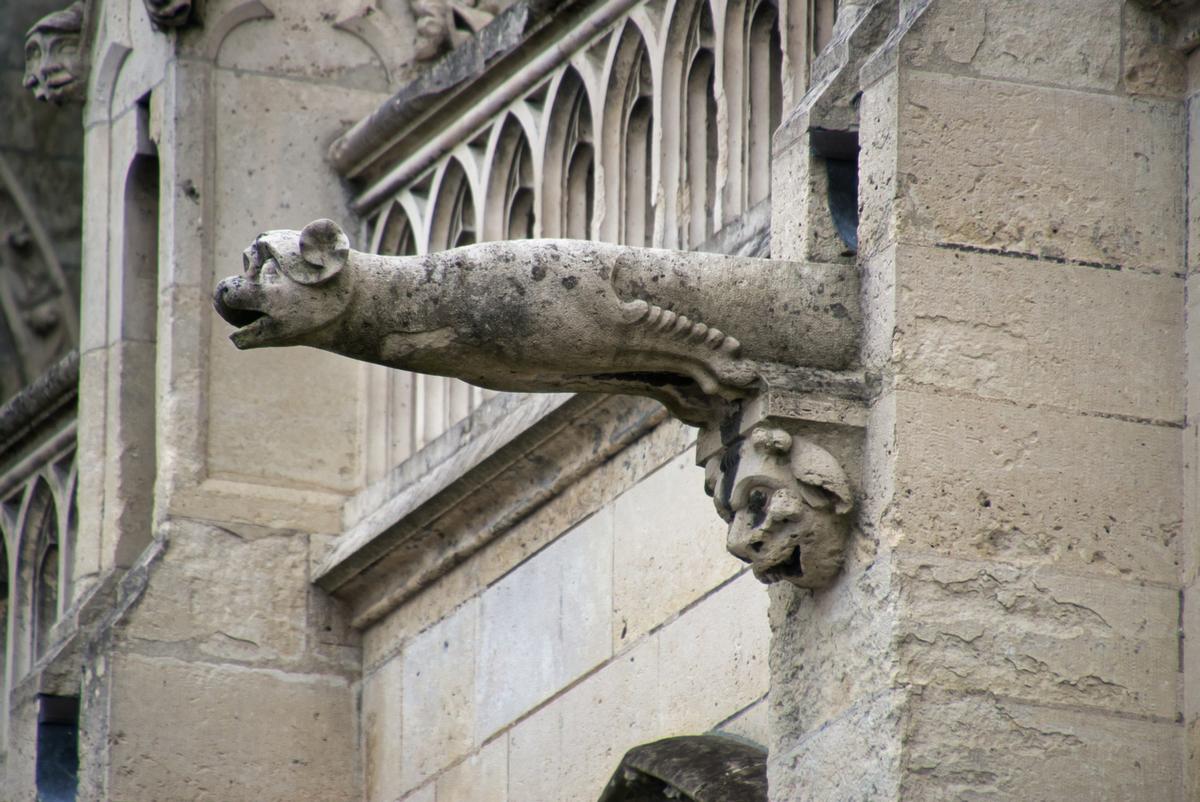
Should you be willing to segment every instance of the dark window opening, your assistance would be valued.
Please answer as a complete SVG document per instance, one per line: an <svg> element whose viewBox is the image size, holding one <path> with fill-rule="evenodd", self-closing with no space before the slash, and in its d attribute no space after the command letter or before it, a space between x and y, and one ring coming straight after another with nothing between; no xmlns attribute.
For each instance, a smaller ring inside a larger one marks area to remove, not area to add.
<svg viewBox="0 0 1200 802"><path fill-rule="evenodd" d="M850 131L832 131L819 129L811 132L811 139L813 154L824 161L828 185L828 204L834 224L839 236L848 249L844 255L854 255L858 248L858 133Z"/></svg>
<svg viewBox="0 0 1200 802"><path fill-rule="evenodd" d="M78 756L79 702L78 697L40 695L37 732L35 779L39 802L75 802L77 790L79 761Z"/></svg>

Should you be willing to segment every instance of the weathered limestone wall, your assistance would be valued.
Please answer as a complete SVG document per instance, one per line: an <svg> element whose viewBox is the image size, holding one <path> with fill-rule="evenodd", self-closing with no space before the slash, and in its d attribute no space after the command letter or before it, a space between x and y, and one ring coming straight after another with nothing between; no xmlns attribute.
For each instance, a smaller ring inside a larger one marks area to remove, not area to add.
<svg viewBox="0 0 1200 802"><path fill-rule="evenodd" d="M1196 538L1183 525L1184 339L1184 207L1185 121L1178 55L1165 46L1158 19L1121 2L1035 4L936 0L899 4L900 29L861 67L860 252L868 327L863 357L873 387L862 530L840 583L812 597L782 588L772 592L771 794L775 800L1008 798L1185 800L1180 620L1182 544L1194 555ZM804 129L829 111L823 100L776 135L776 221L804 202L809 157ZM776 237L776 255L801 259L809 241Z"/></svg>
<svg viewBox="0 0 1200 802"><path fill-rule="evenodd" d="M1186 65L1186 73L1178 68L1169 73L1174 79L1173 86L1180 86L1186 79L1187 147L1187 226L1186 257L1187 275L1186 340L1187 362L1187 427L1183 430L1184 496L1184 522L1181 544L1182 667L1183 671L1182 715L1186 731L1183 752L1186 773L1185 799L1200 797L1200 520L1196 517L1200 511L1200 439L1197 416L1200 411L1200 288L1197 271L1200 266L1200 50L1192 50Z"/></svg>
<svg viewBox="0 0 1200 802"><path fill-rule="evenodd" d="M765 745L768 635L766 590L724 548L725 526L703 492L703 470L694 465L693 430L669 421L596 468L432 586L367 630L363 635L362 746L367 800L595 802L627 748L664 737L718 730L743 736Z"/></svg>
<svg viewBox="0 0 1200 802"><path fill-rule="evenodd" d="M202 22L169 34L152 29L140 0L90 4L97 17L86 111L85 235L80 413L80 540L75 556L77 604L95 613L79 633L83 679L80 799L352 800L359 796L353 680L358 672L359 645L323 596L308 585L310 556L340 524L340 504L358 480L358 366L316 353L236 354L222 327L213 327L210 296L215 277L240 267L242 248L262 229L333 215L348 223L341 188L322 158L332 138L381 102L385 70L365 43L334 28L323 3L204 2ZM157 194L157 216L129 201L134 180L143 196ZM149 274L134 256L155 249ZM20 788L13 798L32 799L32 788Z"/></svg>

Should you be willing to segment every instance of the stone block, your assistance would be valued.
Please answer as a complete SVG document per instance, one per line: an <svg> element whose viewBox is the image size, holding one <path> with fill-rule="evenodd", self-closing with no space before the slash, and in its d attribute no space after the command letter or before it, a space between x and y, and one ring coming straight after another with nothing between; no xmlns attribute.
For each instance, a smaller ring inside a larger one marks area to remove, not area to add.
<svg viewBox="0 0 1200 802"><path fill-rule="evenodd" d="M437 802L508 802L508 735L504 734L483 746L479 751L448 770L438 778L436 785ZM527 799L518 796L517 800Z"/></svg>
<svg viewBox="0 0 1200 802"><path fill-rule="evenodd" d="M899 795L901 763L903 758L902 737L905 720L902 691L891 691L863 698L840 715L786 751L772 745L768 758L768 788L771 802L826 802L830 800L875 800L908 799Z"/></svg>
<svg viewBox="0 0 1200 802"><path fill-rule="evenodd" d="M391 802L398 797L403 789L400 771L404 743L402 734L403 708L403 662L398 658L386 662L373 673L363 678L361 693L361 756L364 769L367 802Z"/></svg>
<svg viewBox="0 0 1200 802"><path fill-rule="evenodd" d="M770 632L767 612L769 601L766 587L748 572L711 594L659 632L659 688L662 725L666 730L682 734L694 734L709 731L766 693L770 684L769 664Z"/></svg>
<svg viewBox="0 0 1200 802"><path fill-rule="evenodd" d="M403 661L401 785L405 790L415 788L439 770L472 751L475 714L475 698L474 693L479 604L474 598L462 606L450 616L412 639L403 651Z"/></svg>
<svg viewBox="0 0 1200 802"><path fill-rule="evenodd" d="M108 798L125 802L188 802L205 799L233 802L286 799L290 802L349 802L360 798L355 742L354 708L350 684L335 678L126 655L113 659L110 711Z"/></svg>
<svg viewBox="0 0 1200 802"><path fill-rule="evenodd" d="M168 524L166 553L152 571L143 598L131 614L128 625L129 636L186 655L193 650L201 656L245 663L293 663L304 658L307 633L307 537L288 533L247 540L221 528L175 519Z"/></svg>
<svg viewBox="0 0 1200 802"><path fill-rule="evenodd" d="M1045 569L1023 570L999 564L905 555L899 561L898 677L904 682L970 692L988 692L1016 700L1167 720L1178 716L1178 643L1179 593L1172 588L1058 573Z"/></svg>
<svg viewBox="0 0 1200 802"><path fill-rule="evenodd" d="M479 742L611 655L612 566L613 558L611 509L604 508L511 572L481 595L475 694L476 738Z"/></svg>
<svg viewBox="0 0 1200 802"><path fill-rule="evenodd" d="M404 796L400 802L436 802L436 788L435 783L431 782Z"/></svg>
<svg viewBox="0 0 1200 802"><path fill-rule="evenodd" d="M864 89L859 114L860 127L859 178L859 219L857 228L860 261L867 261L893 245L896 236L897 210L898 129L899 81L894 71ZM870 326L870 315L864 321Z"/></svg>
<svg viewBox="0 0 1200 802"><path fill-rule="evenodd" d="M1183 281L1175 276L1112 271L938 248L900 246L896 253L896 333L893 355L899 385L928 385L981 396L1106 414L1178 422L1184 417L1184 336Z"/></svg>
<svg viewBox="0 0 1200 802"><path fill-rule="evenodd" d="M298 4L287 4L274 11L271 19L262 19L234 28L220 45L216 64L237 75L244 71L286 74L310 82L373 90L380 93L387 91L386 69L373 49L360 38L330 25L326 9ZM359 120L363 114L348 115L350 120ZM398 47L407 47L406 43L396 42Z"/></svg>
<svg viewBox="0 0 1200 802"><path fill-rule="evenodd" d="M764 699L754 703L723 723L717 731L746 739L766 748L769 741L769 709L767 701Z"/></svg>
<svg viewBox="0 0 1200 802"><path fill-rule="evenodd" d="M981 799L992 798L1034 800L1161 800L1165 802L1183 802L1180 725L1069 709L1026 705L991 694L953 694L927 691L914 697L909 721L903 785L897 799Z"/></svg>
<svg viewBox="0 0 1200 802"><path fill-rule="evenodd" d="M895 668L895 601L891 583L890 552L872 558L852 556L838 582L816 594L781 584L771 587L769 617L772 635L770 643L769 750L784 757L829 727L848 727L832 723L858 714L847 712L864 707L867 702L892 687Z"/></svg>
<svg viewBox="0 0 1200 802"><path fill-rule="evenodd" d="M1046 565L1087 575L1172 584L1178 581L1182 500L1179 429L938 394L897 391L895 492L886 526L906 548L1020 566Z"/></svg>
<svg viewBox="0 0 1200 802"><path fill-rule="evenodd" d="M745 566L725 549L727 524L721 519L704 490L704 469L694 464L694 455L689 449L621 495L612 506L613 544L613 650L617 650L670 618L691 603L738 572Z"/></svg>
<svg viewBox="0 0 1200 802"><path fill-rule="evenodd" d="M1184 210L1181 165L1184 160L1184 117L1180 103L1142 98L1120 97L912 71L905 72L900 87L899 199L899 237L908 243L944 243L1014 251L1045 257L1174 273L1183 269Z"/></svg>
<svg viewBox="0 0 1200 802"><path fill-rule="evenodd" d="M519 723L509 733L509 799L545 802L595 802L628 748L677 733L659 725L658 639L648 638Z"/></svg>
<svg viewBox="0 0 1200 802"><path fill-rule="evenodd" d="M1200 113L1200 95L1193 95L1186 104L1186 111L1188 124L1187 159L1188 182L1186 187L1187 203L1187 241L1186 245L1187 269L1189 275L1195 273L1200 264L1200 171ZM1200 56L1192 56L1198 66L1196 79L1200 82ZM1189 300L1196 298L1189 292Z"/></svg>
<svg viewBox="0 0 1200 802"><path fill-rule="evenodd" d="M1015 0L942 0L932 3L901 42L901 63L922 69L1021 82L1067 86L1081 89L1116 90L1121 67L1122 41L1122 2L1115 0L1089 0L1086 14L1080 14L1077 0L1047 0L1033 4Z"/></svg>

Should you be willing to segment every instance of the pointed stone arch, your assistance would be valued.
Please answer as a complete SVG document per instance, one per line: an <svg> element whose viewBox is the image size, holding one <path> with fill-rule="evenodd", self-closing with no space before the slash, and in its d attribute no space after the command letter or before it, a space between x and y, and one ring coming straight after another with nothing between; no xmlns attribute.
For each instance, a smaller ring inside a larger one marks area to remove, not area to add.
<svg viewBox="0 0 1200 802"><path fill-rule="evenodd" d="M546 146L543 157L543 231L546 236L586 239L593 237L596 197L596 134L593 119L591 98L581 75L574 67L567 67L557 84L547 126Z"/></svg>

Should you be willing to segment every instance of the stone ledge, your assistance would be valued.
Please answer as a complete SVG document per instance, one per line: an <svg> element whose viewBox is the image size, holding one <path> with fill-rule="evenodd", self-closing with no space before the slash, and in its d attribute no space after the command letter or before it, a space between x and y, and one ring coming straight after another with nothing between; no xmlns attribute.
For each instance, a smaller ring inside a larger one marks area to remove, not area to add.
<svg viewBox="0 0 1200 802"><path fill-rule="evenodd" d="M482 433L427 470L418 457L396 470L421 476L347 531L314 572L314 584L351 603L353 625L361 628L373 623L468 558L572 483L666 419L666 410L653 401L621 396L555 395L510 399L500 396L497 407L506 412L485 428L473 416L459 423L432 445L429 453L437 453L440 441L460 442L473 424ZM469 531L467 539L454 535Z"/></svg>

